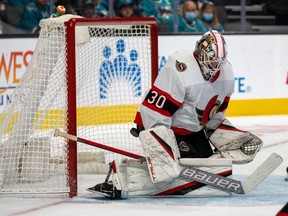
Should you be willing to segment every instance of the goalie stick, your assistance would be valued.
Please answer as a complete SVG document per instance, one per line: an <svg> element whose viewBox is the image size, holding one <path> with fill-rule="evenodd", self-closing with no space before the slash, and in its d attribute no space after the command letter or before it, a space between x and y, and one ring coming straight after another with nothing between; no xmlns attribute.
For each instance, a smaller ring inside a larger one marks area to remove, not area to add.
<svg viewBox="0 0 288 216"><path fill-rule="evenodd" d="M59 136L75 141L79 142L96 147L113 152L120 154L136 159L144 159L144 157L140 155L129 152L116 148L105 145L102 144L94 141L89 140L79 137L66 133L62 132L58 129L55 129L54 135L55 137Z"/></svg>
<svg viewBox="0 0 288 216"><path fill-rule="evenodd" d="M250 192L262 182L266 178L282 163L283 159L277 153L272 153L256 170L243 181L236 180L199 169L192 167L184 167L179 176L188 181L196 181L210 186L223 191L231 192L239 194L246 194ZM55 129L54 137L59 136L86 144L106 150L116 153L124 155L136 159L146 159L143 156L126 151L95 142L90 140L85 139L69 134L62 132L58 129Z"/></svg>
<svg viewBox="0 0 288 216"><path fill-rule="evenodd" d="M228 178L209 172L198 169L193 167L189 167L183 168L180 174L181 177L188 180L192 180L212 186L222 190L239 194L246 194L250 192L258 185L267 177L282 163L283 159L276 153L272 153L252 174L248 176L245 180L241 181Z"/></svg>

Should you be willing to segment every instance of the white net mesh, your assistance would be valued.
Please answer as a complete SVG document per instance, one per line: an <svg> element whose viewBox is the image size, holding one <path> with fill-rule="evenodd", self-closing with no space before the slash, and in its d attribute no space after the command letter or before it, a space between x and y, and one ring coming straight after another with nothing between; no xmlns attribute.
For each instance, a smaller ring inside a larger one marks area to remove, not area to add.
<svg viewBox="0 0 288 216"><path fill-rule="evenodd" d="M63 22L71 17L69 16L40 21L41 31L35 51L27 69L19 84L13 93L11 101L0 116L0 193L67 193L70 189L67 183L68 168L67 163L67 140L61 137L53 137L55 128L59 128L63 131L67 131L67 118L69 118L67 99L67 69L66 60L67 48L65 44L66 38L66 28ZM129 130L134 126L133 122L136 112L146 90L151 84L151 34L149 25L125 24L117 22L104 25L105 19L99 25L96 20L79 25L76 24L76 87L75 91L77 98L77 136L107 145L140 154L142 150L139 140L130 135ZM94 147L78 143L78 173L98 173L102 171L94 163L102 163L107 164L113 159L119 159L120 156L114 153L102 151ZM67 46L74 46L72 43Z"/></svg>

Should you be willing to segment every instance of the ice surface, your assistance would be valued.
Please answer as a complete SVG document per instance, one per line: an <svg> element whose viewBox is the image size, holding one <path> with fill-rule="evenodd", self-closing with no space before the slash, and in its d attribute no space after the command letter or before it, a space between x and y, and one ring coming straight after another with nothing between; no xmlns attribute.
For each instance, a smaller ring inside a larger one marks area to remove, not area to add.
<svg viewBox="0 0 288 216"><path fill-rule="evenodd" d="M153 214L159 216L168 216L172 215L183 216L203 216L207 215L220 216L231 215L235 216L242 215L253 216L257 215L266 216L276 215L279 210L288 202L288 181L284 181L288 164L288 115L286 116L237 117L229 118L234 125L244 130L248 130L258 135L263 139L264 143L263 147L252 163L244 165L233 165L233 175L235 179L241 180L251 173L273 152L277 153L285 159L280 166L252 192L246 195L240 195L234 194L230 197L190 198L185 197L173 198L132 198L114 201L110 201L85 191L85 188L92 186L98 181L104 180L105 176L81 175L79 178L79 196L71 199L67 198L6 198L0 196L0 215L28 215L55 216L59 215L63 216L67 215L72 216L89 216L94 215L105 216L122 216L137 216Z"/></svg>

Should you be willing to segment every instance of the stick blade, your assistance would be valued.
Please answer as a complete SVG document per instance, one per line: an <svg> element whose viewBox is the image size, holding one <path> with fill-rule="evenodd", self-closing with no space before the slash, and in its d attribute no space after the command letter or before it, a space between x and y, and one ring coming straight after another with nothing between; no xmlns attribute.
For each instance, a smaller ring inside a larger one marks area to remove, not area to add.
<svg viewBox="0 0 288 216"><path fill-rule="evenodd" d="M257 186L273 172L283 161L282 157L279 155L275 153L272 153L255 171L242 182L242 186L245 194L250 192Z"/></svg>

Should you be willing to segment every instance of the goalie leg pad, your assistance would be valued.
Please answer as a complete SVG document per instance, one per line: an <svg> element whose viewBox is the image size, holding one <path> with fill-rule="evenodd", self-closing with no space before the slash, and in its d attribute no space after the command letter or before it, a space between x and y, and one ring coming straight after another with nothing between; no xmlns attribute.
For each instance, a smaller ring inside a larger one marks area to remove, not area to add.
<svg viewBox="0 0 288 216"><path fill-rule="evenodd" d="M256 154L261 148L263 144L262 140L254 134L250 132L240 130L235 128L226 118L221 125L217 128L209 138L211 143L214 145L221 155L222 157L227 158L232 158L233 163L240 164L251 162L255 158Z"/></svg>
<svg viewBox="0 0 288 216"><path fill-rule="evenodd" d="M227 192L222 192L217 189L212 189L209 187L195 187L195 181L188 182L180 176L167 182L163 181L158 183L153 183L151 180L146 161L142 160L126 159L118 163L115 160L112 164L112 169L111 173L112 177L112 181L108 181L107 177L105 182L92 187L89 191L101 194L110 199L138 196L159 196L182 195L189 194L193 196L227 195ZM213 158L208 159L198 158L189 159L181 159L185 166L199 167L199 168L216 174L226 172L232 172L232 166L231 161L227 159ZM202 178L204 176L198 176Z"/></svg>
<svg viewBox="0 0 288 216"><path fill-rule="evenodd" d="M154 184L151 180L146 161L141 161L132 159L128 161L127 166L127 189L129 196L153 195L156 191L158 191L157 187L154 186L158 184Z"/></svg>
<svg viewBox="0 0 288 216"><path fill-rule="evenodd" d="M117 190L124 191L126 190L126 177L127 163L127 159L125 158L126 159L122 159L120 163L114 160L111 165L112 167L112 174L111 172L112 177L112 181L114 186Z"/></svg>
<svg viewBox="0 0 288 216"><path fill-rule="evenodd" d="M148 169L147 162L144 160L125 159L119 164L113 160L112 167L112 182L114 187L119 191L121 191L121 198L124 198L128 196L141 196L154 195L158 193L160 189L164 185L170 184L170 182L152 183Z"/></svg>
<svg viewBox="0 0 288 216"><path fill-rule="evenodd" d="M223 196L231 195L213 188L208 187L199 188L195 187L195 181L188 183L187 180L183 180L181 176L167 182L163 181L158 183L153 183L151 180L146 161L136 160L132 159L127 161L126 182L127 183L126 188L127 189L126 193L129 197L138 196L163 196L178 195L199 196ZM223 173L227 173L232 172L232 163L230 159L212 158L208 159L198 158L189 159L185 159L185 166L197 167L216 174Z"/></svg>
<svg viewBox="0 0 288 216"><path fill-rule="evenodd" d="M141 131L139 137L141 141L144 150L144 154L146 158L151 179L153 183L165 181L171 181L171 179L178 177L180 172L180 168L179 161L180 155L176 140L173 131L170 129L168 129L164 126L161 126L147 130Z"/></svg>

